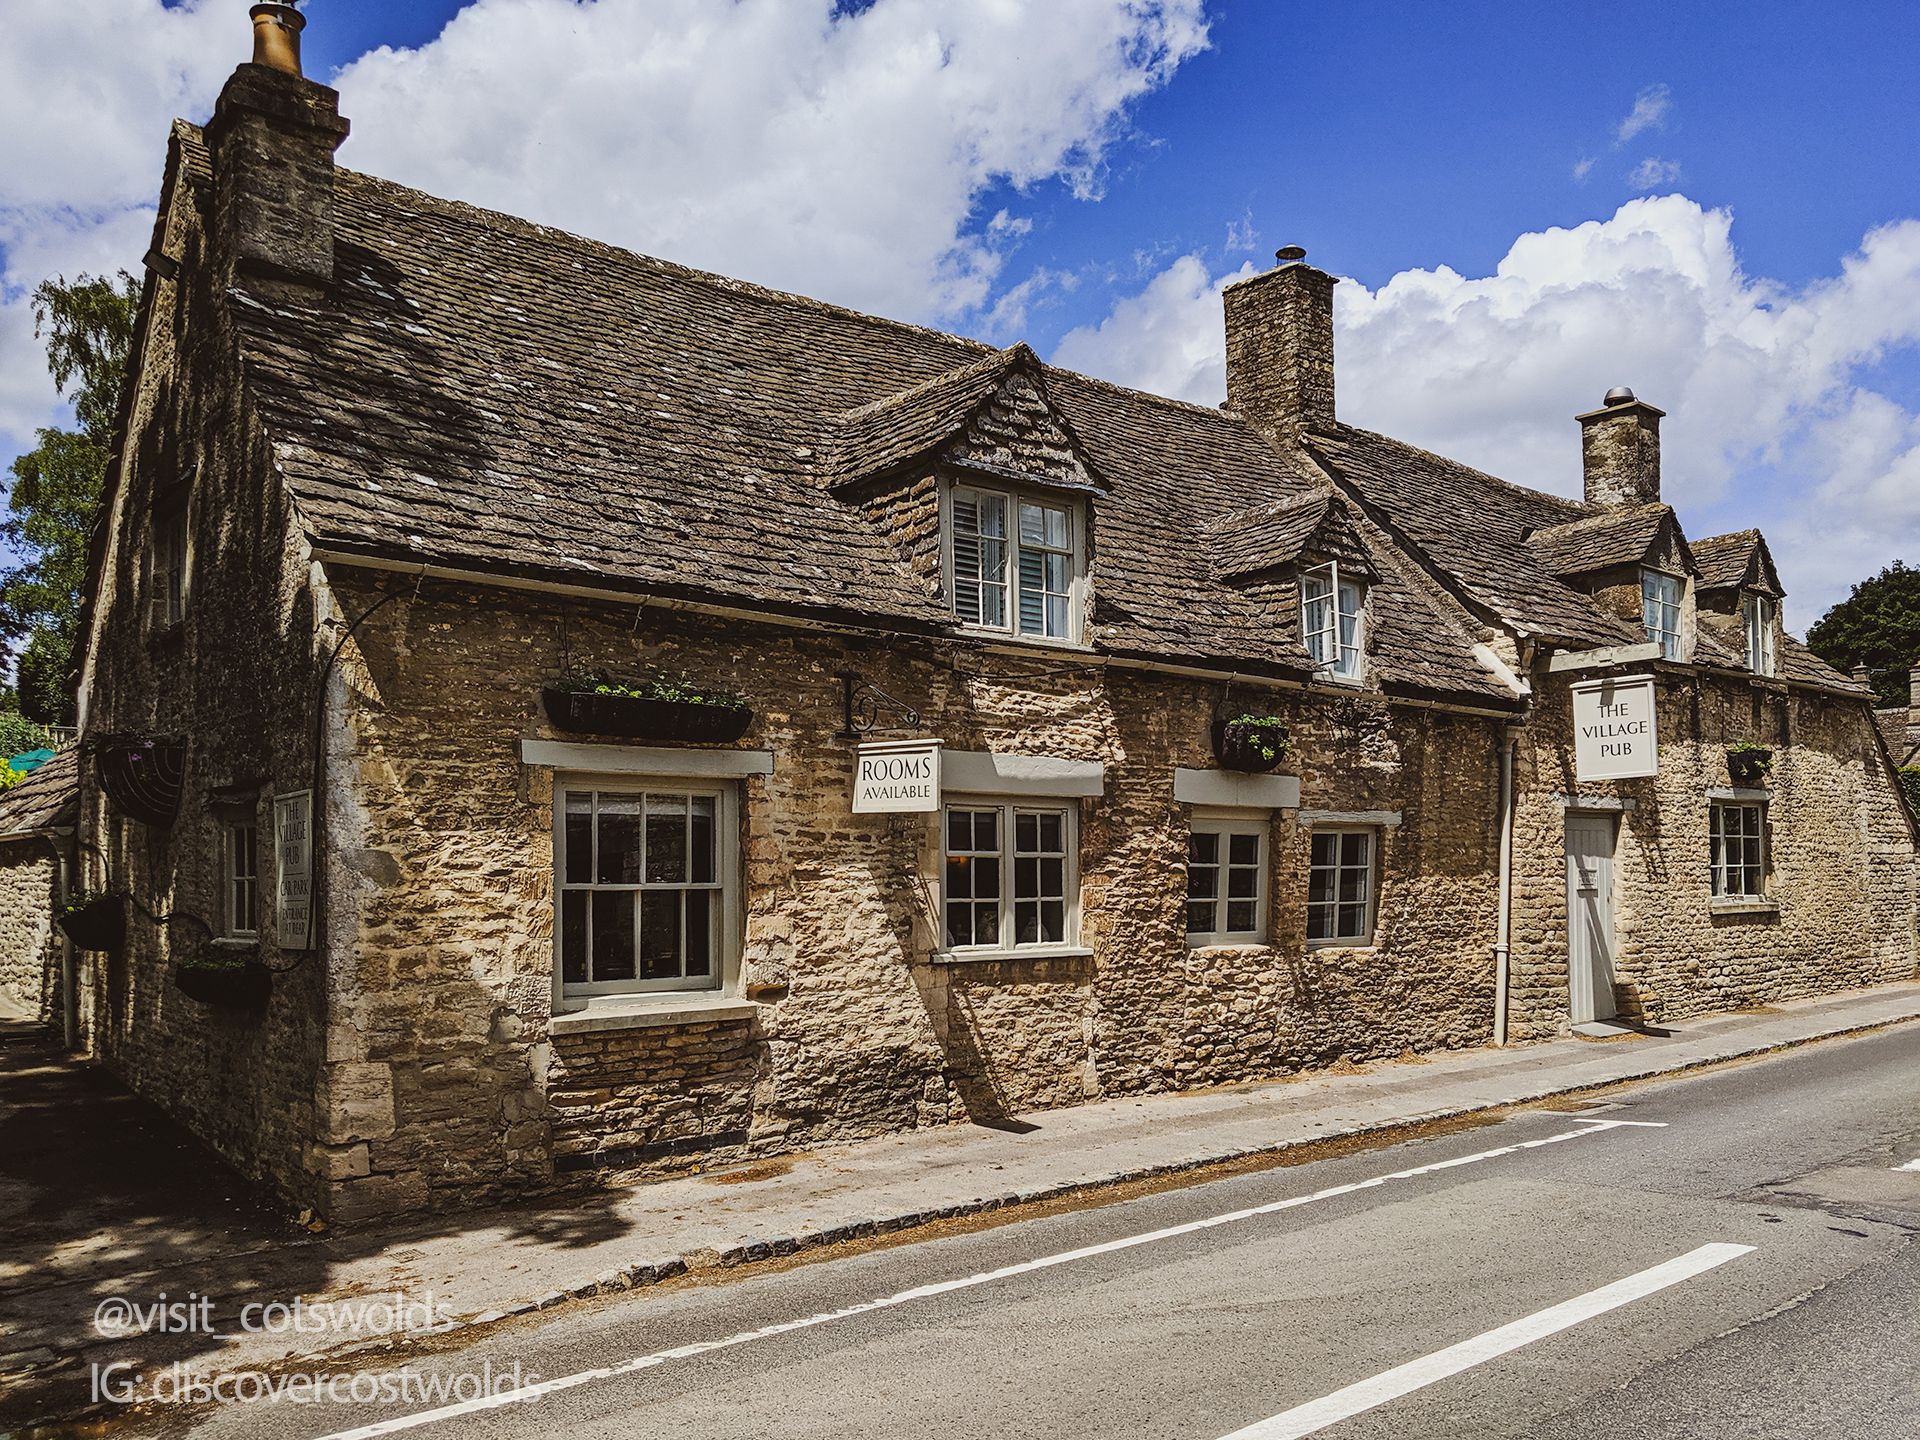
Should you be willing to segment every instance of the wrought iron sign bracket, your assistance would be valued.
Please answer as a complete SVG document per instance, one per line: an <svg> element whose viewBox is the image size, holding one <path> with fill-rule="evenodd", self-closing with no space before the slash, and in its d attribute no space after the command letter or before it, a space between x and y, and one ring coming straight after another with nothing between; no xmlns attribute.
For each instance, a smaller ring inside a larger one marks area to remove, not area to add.
<svg viewBox="0 0 1920 1440"><path fill-rule="evenodd" d="M921 713L878 687L865 682L855 671L836 672L843 689L843 725L838 733L841 738L856 739L872 731L879 722L883 713L893 714L904 726L917 730L923 725Z"/></svg>

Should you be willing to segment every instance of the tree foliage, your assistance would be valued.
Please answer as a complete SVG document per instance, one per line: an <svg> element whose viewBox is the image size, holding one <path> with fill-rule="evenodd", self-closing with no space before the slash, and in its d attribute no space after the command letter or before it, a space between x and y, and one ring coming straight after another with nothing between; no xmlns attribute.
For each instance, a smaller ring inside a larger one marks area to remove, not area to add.
<svg viewBox="0 0 1920 1440"><path fill-rule="evenodd" d="M15 459L7 517L0 524L0 538L17 562L0 574L0 638L13 664L19 711L30 721L59 724L67 707L65 684L74 645L88 543L105 476L120 393L126 374L140 294L138 282L123 271L113 278L82 276L71 284L62 277L43 282L33 294L37 336L46 338L48 366L59 390L74 403L75 429L41 428L35 448Z"/></svg>
<svg viewBox="0 0 1920 1440"><path fill-rule="evenodd" d="M1920 569L1909 568L1897 559L1879 574L1855 585L1847 599L1833 607L1807 631L1808 646L1823 659L1845 671L1861 663L1868 667L1879 704L1890 707L1907 705L1909 668L1920 663Z"/></svg>

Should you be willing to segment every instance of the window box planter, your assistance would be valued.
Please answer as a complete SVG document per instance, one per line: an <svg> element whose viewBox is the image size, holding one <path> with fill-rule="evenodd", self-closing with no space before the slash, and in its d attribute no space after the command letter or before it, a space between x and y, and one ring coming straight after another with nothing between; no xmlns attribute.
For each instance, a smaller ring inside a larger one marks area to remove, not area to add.
<svg viewBox="0 0 1920 1440"><path fill-rule="evenodd" d="M185 743L151 736L128 735L103 735L94 744L97 778L110 803L123 814L151 825L170 824L178 808L185 771Z"/></svg>
<svg viewBox="0 0 1920 1440"><path fill-rule="evenodd" d="M711 697L698 700L662 698L654 695L631 693L602 693L565 687L547 687L543 693L545 707L554 727L566 732L677 741L685 743L727 744L741 739L753 720L753 710L742 702L725 697Z"/></svg>
<svg viewBox="0 0 1920 1440"><path fill-rule="evenodd" d="M117 951L124 942L126 927L126 896L110 892L102 894L84 894L73 897L57 918L58 927L78 949L85 951Z"/></svg>
<svg viewBox="0 0 1920 1440"><path fill-rule="evenodd" d="M1771 773L1774 753L1769 749L1755 746L1731 748L1726 755L1729 776L1736 786L1756 786L1764 783Z"/></svg>
<svg viewBox="0 0 1920 1440"><path fill-rule="evenodd" d="M238 1010L257 1010L265 1007L272 988L272 972L256 958L197 957L174 965L173 978L176 988L193 999L214 1008Z"/></svg>
<svg viewBox="0 0 1920 1440"><path fill-rule="evenodd" d="M1267 773L1275 769L1289 753L1288 732L1276 717L1243 715L1235 718L1218 718L1213 721L1211 734L1213 754L1223 768L1248 773Z"/></svg>

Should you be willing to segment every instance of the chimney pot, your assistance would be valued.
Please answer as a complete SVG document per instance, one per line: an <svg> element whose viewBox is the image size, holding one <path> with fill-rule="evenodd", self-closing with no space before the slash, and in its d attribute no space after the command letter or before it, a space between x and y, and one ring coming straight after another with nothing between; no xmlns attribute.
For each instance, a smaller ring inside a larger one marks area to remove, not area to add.
<svg viewBox="0 0 1920 1440"><path fill-rule="evenodd" d="M1305 248L1289 245L1276 252L1279 266L1228 287L1223 296L1227 357L1227 408L1236 411L1255 429L1272 438L1309 431L1330 431L1335 427L1333 308L1334 277L1304 262Z"/></svg>
<svg viewBox="0 0 1920 1440"><path fill-rule="evenodd" d="M1852 667L1851 676L1855 682L1866 685L1871 683L1871 672L1868 666L1863 663L1857 663Z"/></svg>
<svg viewBox="0 0 1920 1440"><path fill-rule="evenodd" d="M1659 423L1665 412L1638 399L1630 388L1622 386L1607 391L1602 408L1575 417L1581 425L1585 497L1589 504L1606 509L1660 502L1661 494Z"/></svg>
<svg viewBox="0 0 1920 1440"><path fill-rule="evenodd" d="M253 63L301 78L300 35L306 24L305 17L290 3L260 3L252 6L250 12L254 36Z"/></svg>

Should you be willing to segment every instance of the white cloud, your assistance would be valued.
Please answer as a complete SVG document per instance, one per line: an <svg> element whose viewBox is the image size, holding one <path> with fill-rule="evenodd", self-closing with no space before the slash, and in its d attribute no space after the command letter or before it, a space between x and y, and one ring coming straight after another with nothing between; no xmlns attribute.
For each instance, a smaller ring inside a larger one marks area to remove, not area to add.
<svg viewBox="0 0 1920 1440"><path fill-rule="evenodd" d="M30 313L30 290L50 275L138 268L159 187L169 119L177 113L204 115L247 39L245 8L229 0L189 0L169 8L151 0L16 0L7 10L4 46L0 45L0 147L0 446L28 443L33 428L54 422L58 408Z"/></svg>
<svg viewBox="0 0 1920 1440"><path fill-rule="evenodd" d="M1584 157L1574 163L1572 170L1572 176L1577 181L1584 181L1592 170L1596 162L1594 157Z"/></svg>
<svg viewBox="0 0 1920 1440"><path fill-rule="evenodd" d="M1648 191L1677 184L1680 180L1681 168L1678 162L1647 156L1639 162L1628 175L1628 182L1635 190Z"/></svg>
<svg viewBox="0 0 1920 1440"><path fill-rule="evenodd" d="M1577 495L1581 482L1575 416L1623 382L1671 413L1664 426L1665 492L1697 536L1759 524L1776 544L1797 626L1810 621L1857 580L1893 558L1920 559L1920 416L1872 386L1870 372L1892 349L1920 344L1920 221L1904 221L1872 231L1834 276L1794 290L1743 273L1732 240L1732 216L1676 195L1630 201L1609 219L1519 236L1492 275L1468 278L1446 268L1401 272L1374 292L1349 279L1335 292L1340 416L1458 458L1523 484ZM1141 291L1118 302L1104 322L1065 336L1055 356L1062 364L1207 404L1224 395L1224 346L1218 293L1223 281L1191 255L1167 267Z"/></svg>
<svg viewBox="0 0 1920 1440"><path fill-rule="evenodd" d="M1628 115L1621 121L1616 131L1616 144L1623 145L1641 133L1665 128L1672 106L1671 88L1664 84L1656 84L1642 89L1636 96Z"/></svg>
<svg viewBox="0 0 1920 1440"><path fill-rule="evenodd" d="M421 49L368 53L335 78L354 129L342 163L675 259L895 314L947 320L988 314L1003 258L1032 225L1006 208L980 214L988 191L1058 181L1085 198L1100 194L1105 156L1126 133L1128 108L1207 44L1203 0L1053 0L1034 6L995 0L884 0L844 14L829 0L475 0ZM227 73L250 53L245 0L9 0L0 57L0 230L0 450L59 413L25 305L29 289L50 273L137 267L161 176L168 121L176 114L204 120Z"/></svg>
<svg viewBox="0 0 1920 1440"><path fill-rule="evenodd" d="M1252 215L1249 211L1240 218L1229 222L1223 248L1225 254L1252 253L1258 248L1258 235L1253 223Z"/></svg>
<svg viewBox="0 0 1920 1440"><path fill-rule="evenodd" d="M565 0L476 0L423 50L370 52L337 77L355 131L342 161L443 194L521 213L659 255L888 313L930 319L965 315L985 304L1011 234L978 224L973 205L987 187L1062 180L1079 196L1099 195L1105 153L1124 131L1127 108L1207 43L1201 0L1056 0L1033 6L960 0L889 0L836 16L831 0L669 0L584 6Z"/></svg>

